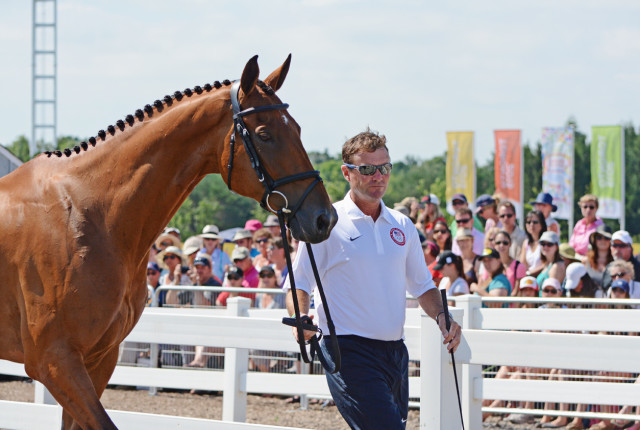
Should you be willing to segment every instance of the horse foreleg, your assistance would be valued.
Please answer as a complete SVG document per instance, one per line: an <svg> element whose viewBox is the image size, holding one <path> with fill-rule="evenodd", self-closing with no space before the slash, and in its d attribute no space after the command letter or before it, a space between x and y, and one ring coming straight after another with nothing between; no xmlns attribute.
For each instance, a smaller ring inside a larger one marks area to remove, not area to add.
<svg viewBox="0 0 640 430"><path fill-rule="evenodd" d="M43 355L36 362L36 366L29 366L29 359L26 364L29 375L43 383L58 402L64 409L63 425L64 429L81 428L86 430L95 429L117 429L109 417L101 404L93 381L79 353L75 351L71 351L60 348ZM69 422L69 418L73 418L73 422ZM106 386L106 381L101 390Z"/></svg>

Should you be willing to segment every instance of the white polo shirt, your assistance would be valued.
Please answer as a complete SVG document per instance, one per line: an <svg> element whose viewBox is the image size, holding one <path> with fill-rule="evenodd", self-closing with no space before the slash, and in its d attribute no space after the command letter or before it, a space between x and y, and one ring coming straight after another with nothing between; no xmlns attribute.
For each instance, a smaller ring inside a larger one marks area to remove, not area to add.
<svg viewBox="0 0 640 430"><path fill-rule="evenodd" d="M337 335L356 335L368 338L388 341L402 339L406 305L406 290L416 298L432 288L436 288L425 262L417 230L409 218L399 212L388 208L382 204L381 214L375 222L355 205L347 192L345 199L333 205L338 212L338 221L327 240L312 246L322 284L327 298ZM296 288L311 294L316 285L305 243L301 242L293 266ZM317 321L324 334L329 334L319 292L315 291L314 301L318 317ZM290 289L288 276L283 288Z"/></svg>

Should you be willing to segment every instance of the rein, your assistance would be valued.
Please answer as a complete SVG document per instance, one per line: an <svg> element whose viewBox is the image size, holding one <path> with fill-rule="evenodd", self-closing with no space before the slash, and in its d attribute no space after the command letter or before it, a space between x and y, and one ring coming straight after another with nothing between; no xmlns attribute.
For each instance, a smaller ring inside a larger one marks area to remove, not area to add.
<svg viewBox="0 0 640 430"><path fill-rule="evenodd" d="M288 245L285 222L291 220L314 187L322 181L318 170L299 173L274 180L268 173L261 163L250 134L243 120L244 116L268 111L285 110L289 107L287 103L253 107L242 110L238 96L240 85L240 81L234 81L230 91L233 113L233 132L230 139L230 155L228 164L227 187L231 190L231 176L233 164L236 132L240 134L246 152L259 180L266 189L260 203L264 209L277 214L283 243ZM311 245L308 241L306 245L318 289L320 294L327 319L332 348L335 357L331 366L320 347L319 342L322 337L322 331L314 324L309 316L301 317L297 296L290 252L287 245L285 255L295 311L295 318L283 318L282 323L297 328L298 340L301 356L305 363L311 363L316 355L326 371L333 374L340 370L341 358L337 337L317 268ZM314 179L304 192L293 208L289 208L289 202L285 194L275 189L283 185L310 178ZM269 203L269 197L278 193L284 200L284 206L276 212ZM318 336L313 336L309 341L311 353L307 354L304 338L304 330L319 332Z"/></svg>

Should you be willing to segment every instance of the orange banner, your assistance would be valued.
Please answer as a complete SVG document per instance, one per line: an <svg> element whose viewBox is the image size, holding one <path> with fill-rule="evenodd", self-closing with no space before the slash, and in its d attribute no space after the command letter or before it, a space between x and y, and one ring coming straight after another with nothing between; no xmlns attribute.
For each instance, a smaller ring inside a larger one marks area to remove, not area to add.
<svg viewBox="0 0 640 430"><path fill-rule="evenodd" d="M522 203L521 188L521 171L522 173L521 158L522 149L521 142L521 130L494 130L495 142L495 163L494 167L495 177L495 187L496 193L502 200L506 199L516 203Z"/></svg>

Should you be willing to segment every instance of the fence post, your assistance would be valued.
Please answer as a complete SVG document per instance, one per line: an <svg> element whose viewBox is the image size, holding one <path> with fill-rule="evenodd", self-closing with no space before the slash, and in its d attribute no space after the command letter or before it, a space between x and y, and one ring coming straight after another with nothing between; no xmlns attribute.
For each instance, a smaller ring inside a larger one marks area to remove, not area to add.
<svg viewBox="0 0 640 430"><path fill-rule="evenodd" d="M224 382L222 420L225 421L246 422L246 417L247 392L246 385L246 381L248 369L248 349L244 348L225 348L224 371ZM250 306L251 300L244 297L235 297L227 300L227 314L230 316L248 316L248 310Z"/></svg>
<svg viewBox="0 0 640 430"><path fill-rule="evenodd" d="M421 316L421 374L420 381L421 387L420 410L420 429L451 429L460 430L460 422L454 376L447 349L442 343L442 335L434 320L422 311ZM459 321L459 312L452 311L454 318ZM459 366L457 366L459 375Z"/></svg>
<svg viewBox="0 0 640 430"><path fill-rule="evenodd" d="M468 428L482 428L482 395L476 396L476 391L482 393L482 366L475 364L467 364L462 367L461 389L463 416ZM462 308L464 312L464 317L461 323L463 330L474 329L479 329L476 317L478 311L482 305L481 297L474 295L466 295L456 297L456 306Z"/></svg>
<svg viewBox="0 0 640 430"><path fill-rule="evenodd" d="M38 381L34 381L35 383L34 403L52 405L57 405L58 403L48 390L42 383Z"/></svg>

